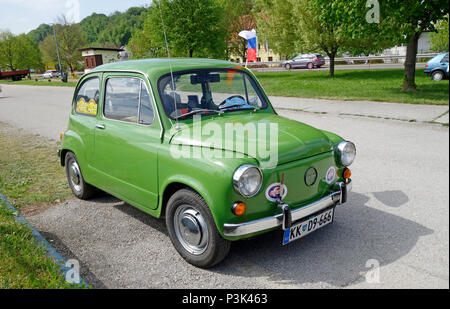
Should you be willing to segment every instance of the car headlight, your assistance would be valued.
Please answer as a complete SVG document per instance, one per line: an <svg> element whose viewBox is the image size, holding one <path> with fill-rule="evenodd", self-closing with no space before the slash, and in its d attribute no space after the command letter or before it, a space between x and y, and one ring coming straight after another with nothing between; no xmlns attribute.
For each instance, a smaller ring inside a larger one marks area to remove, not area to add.
<svg viewBox="0 0 450 309"><path fill-rule="evenodd" d="M256 195L259 191L261 189L263 176L261 171L258 167L250 165L243 165L236 170L233 176L233 183L235 190L243 196L248 198Z"/></svg>
<svg viewBox="0 0 450 309"><path fill-rule="evenodd" d="M356 156L356 148L354 144L352 142L344 141L339 144L337 148L339 153L340 159L341 164L347 167L351 165L353 163Z"/></svg>

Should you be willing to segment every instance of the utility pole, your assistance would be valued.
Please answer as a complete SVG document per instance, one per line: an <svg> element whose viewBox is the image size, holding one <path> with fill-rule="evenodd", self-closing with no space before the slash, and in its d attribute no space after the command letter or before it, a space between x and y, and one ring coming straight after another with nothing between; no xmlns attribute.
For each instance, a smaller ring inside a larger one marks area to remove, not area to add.
<svg viewBox="0 0 450 309"><path fill-rule="evenodd" d="M58 60L59 67L60 73L60 77L62 80L63 76L63 72L62 69L60 56L58 44L56 34L56 28L54 23L53 26L54 37L56 45L56 49Z"/></svg>

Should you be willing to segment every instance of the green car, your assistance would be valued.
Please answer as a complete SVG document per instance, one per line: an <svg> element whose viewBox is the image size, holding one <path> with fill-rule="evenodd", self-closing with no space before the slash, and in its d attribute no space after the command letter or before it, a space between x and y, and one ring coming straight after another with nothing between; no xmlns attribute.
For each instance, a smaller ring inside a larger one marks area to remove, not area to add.
<svg viewBox="0 0 450 309"><path fill-rule="evenodd" d="M251 71L226 61L199 59L155 59L119 62L100 66L82 77L75 90L68 128L63 135L59 155L74 195L81 199L89 199L99 188L157 218L165 218L169 234L174 247L187 262L202 268L212 267L223 260L229 252L231 242L256 236L274 230L280 230L281 243L285 245L333 222L336 206L345 203L352 187L350 167L356 155L355 145L334 134L277 115L263 89Z"/></svg>

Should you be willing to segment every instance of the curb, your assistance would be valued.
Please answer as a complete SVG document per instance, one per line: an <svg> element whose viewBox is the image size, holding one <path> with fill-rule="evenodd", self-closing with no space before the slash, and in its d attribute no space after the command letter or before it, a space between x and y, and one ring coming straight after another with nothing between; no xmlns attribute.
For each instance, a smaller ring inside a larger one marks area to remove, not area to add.
<svg viewBox="0 0 450 309"><path fill-rule="evenodd" d="M37 243L41 245L46 249L47 255L57 263L59 267L62 274L66 276L67 272L72 271L72 267L66 266L66 261L47 240L41 235L19 211L10 203L4 195L0 191L0 200L5 204L8 209L12 211L16 214L15 221L22 223L27 226L31 229L34 237L37 241ZM80 277L80 281L79 285L83 287L88 287L89 285Z"/></svg>

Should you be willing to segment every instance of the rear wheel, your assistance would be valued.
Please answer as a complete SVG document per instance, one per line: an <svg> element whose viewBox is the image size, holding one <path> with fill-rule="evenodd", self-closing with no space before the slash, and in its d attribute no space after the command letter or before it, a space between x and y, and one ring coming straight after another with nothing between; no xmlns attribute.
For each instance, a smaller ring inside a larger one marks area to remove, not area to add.
<svg viewBox="0 0 450 309"><path fill-rule="evenodd" d="M92 186L85 182L80 169L76 156L71 152L67 152L65 159L65 167L67 179L72 191L76 197L83 200L87 200L93 196L95 192L95 187Z"/></svg>
<svg viewBox="0 0 450 309"><path fill-rule="evenodd" d="M444 73L440 71L434 71L436 72L432 73L432 80L437 81L441 81L444 77Z"/></svg>
<svg viewBox="0 0 450 309"><path fill-rule="evenodd" d="M219 263L228 255L230 248L230 242L222 238L218 231L210 210L207 204L199 194L189 189L183 189L178 191L169 199L166 210L166 222L171 240L175 248L178 252L186 261L195 266L203 268L209 268Z"/></svg>

